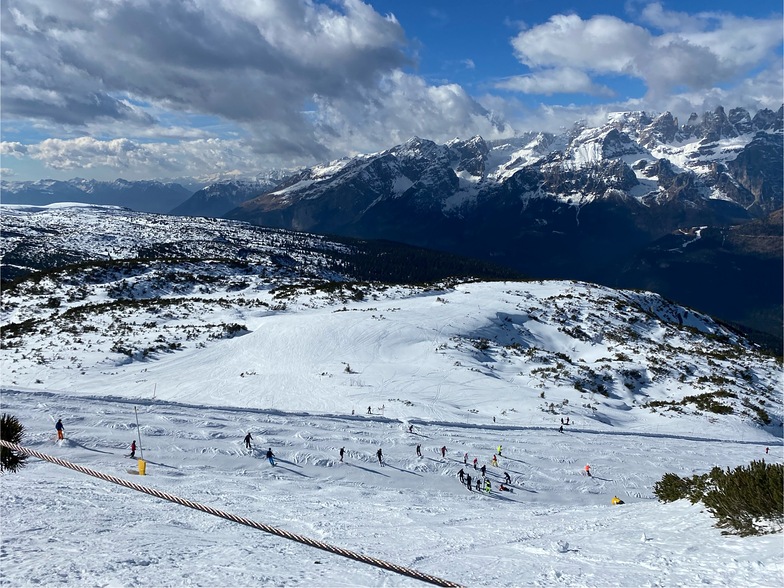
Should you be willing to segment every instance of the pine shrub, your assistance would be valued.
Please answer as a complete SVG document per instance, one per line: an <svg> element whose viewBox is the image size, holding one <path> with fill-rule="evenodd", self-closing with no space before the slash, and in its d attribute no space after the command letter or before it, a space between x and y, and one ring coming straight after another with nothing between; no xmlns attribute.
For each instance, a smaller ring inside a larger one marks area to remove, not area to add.
<svg viewBox="0 0 784 588"><path fill-rule="evenodd" d="M670 502L681 499L687 498L689 485L686 479L672 473L665 473L660 481L655 483L653 491L660 501L665 502Z"/></svg>
<svg viewBox="0 0 784 588"><path fill-rule="evenodd" d="M21 444L24 433L24 428L17 418L4 412L0 417L0 439L9 442L17 444ZM24 467L27 456L18 454L12 450L0 445L0 471L6 471L15 472L20 468Z"/></svg>
<svg viewBox="0 0 784 588"><path fill-rule="evenodd" d="M784 524L784 464L768 464L763 461L752 461L748 467L738 466L733 470L714 467L709 474L695 475L689 480L667 472L654 486L654 493L663 503L686 498L693 503L701 501L718 520L717 526L743 536L760 534L780 530Z"/></svg>
<svg viewBox="0 0 784 588"><path fill-rule="evenodd" d="M715 467L711 474L715 487L705 494L703 502L719 520L718 527L733 529L742 536L760 534L765 520L781 526L784 521L784 464L766 464L764 460L752 462L748 467L740 466L732 470L723 471Z"/></svg>

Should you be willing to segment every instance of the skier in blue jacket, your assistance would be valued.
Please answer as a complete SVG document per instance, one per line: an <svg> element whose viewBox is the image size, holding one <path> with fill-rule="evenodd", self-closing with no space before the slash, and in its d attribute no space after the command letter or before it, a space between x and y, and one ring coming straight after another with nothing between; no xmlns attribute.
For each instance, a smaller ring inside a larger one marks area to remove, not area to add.
<svg viewBox="0 0 784 588"><path fill-rule="evenodd" d="M266 454L266 456L272 466L275 466L274 454L273 453L271 449L272 448L269 448Z"/></svg>

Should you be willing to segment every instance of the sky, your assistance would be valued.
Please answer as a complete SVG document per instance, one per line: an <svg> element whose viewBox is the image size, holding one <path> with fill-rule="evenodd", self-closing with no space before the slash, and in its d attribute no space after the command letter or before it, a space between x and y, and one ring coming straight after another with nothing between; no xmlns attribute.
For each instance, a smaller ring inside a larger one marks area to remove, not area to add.
<svg viewBox="0 0 784 588"><path fill-rule="evenodd" d="M330 161L341 157L383 150L417 136L440 142L479 135L492 140L530 131L559 131L579 120L600 124L610 112L628 110L669 111L680 118L718 106L778 109L784 101L782 66L782 4L772 0L752 2L694 0L687 3L637 1L543 2L531 0L419 0L415 2L387 0L161 0L10 0L2 3L0 83L2 179L11 180L82 177L109 180L245 175Z"/></svg>

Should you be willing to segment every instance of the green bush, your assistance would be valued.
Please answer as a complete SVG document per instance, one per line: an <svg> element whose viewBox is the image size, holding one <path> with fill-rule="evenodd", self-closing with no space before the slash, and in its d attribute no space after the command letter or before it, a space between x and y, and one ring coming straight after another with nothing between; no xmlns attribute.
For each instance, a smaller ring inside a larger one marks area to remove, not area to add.
<svg viewBox="0 0 784 588"><path fill-rule="evenodd" d="M4 412L0 417L0 439L9 442L21 445L24 433L24 428L17 418ZM0 445L0 471L6 471L15 472L20 468L24 467L27 456L18 454L12 450Z"/></svg>
<svg viewBox="0 0 784 588"><path fill-rule="evenodd" d="M653 490L655 495L663 502L670 502L688 497L689 484L688 481L673 473L665 473L660 481L656 482Z"/></svg>
<svg viewBox="0 0 784 588"><path fill-rule="evenodd" d="M654 486L654 493L663 503L686 498L693 503L701 501L718 520L717 527L728 528L733 532L743 536L773 532L769 523L781 529L784 519L784 464L767 464L763 461L752 461L748 467L740 466L725 471L717 467L713 468L709 474L696 475L689 479L682 478L673 473L667 473Z"/></svg>
<svg viewBox="0 0 784 588"><path fill-rule="evenodd" d="M723 471L717 467L710 473L715 487L705 494L703 502L719 520L718 527L735 529L741 536L760 534L763 521L770 521L780 525L784 522L784 464L767 464L763 461L752 461L748 467L740 466L732 470Z"/></svg>

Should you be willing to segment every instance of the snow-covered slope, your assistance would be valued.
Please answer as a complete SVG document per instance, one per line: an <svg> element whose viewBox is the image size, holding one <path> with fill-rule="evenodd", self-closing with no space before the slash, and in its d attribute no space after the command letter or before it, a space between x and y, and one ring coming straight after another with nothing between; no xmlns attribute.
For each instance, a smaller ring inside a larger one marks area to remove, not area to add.
<svg viewBox="0 0 784 588"><path fill-rule="evenodd" d="M774 585L784 574L780 534L741 539L722 535L699 505L658 503L651 489L666 471L685 476L763 458L781 460L781 365L709 318L647 292L614 290L582 282L443 282L427 285L386 285L355 282L350 275L323 271L324 257L291 250L284 233L252 246L251 266L220 261L220 247L237 247L237 225L208 220L195 222L189 234L203 236L208 221L215 238L191 240L184 220L138 215L132 224L121 214L124 239L115 239L111 260L98 258L107 241L81 241L55 209L42 216L16 209L14 232L24 233L32 222L43 244L56 223L60 249L85 252L88 262L24 279L2 292L2 410L21 418L31 447L243 516L468 585ZM312 550L34 460L21 473L0 476L3 531L0 570L10 584L164 585L414 586L414 581ZM470 492L456 480L466 454L488 468L492 493ZM136 407L148 476L131 476L123 454L136 434ZM112 215L98 209L63 208L75 226L101 218L109 237ZM55 419L65 422L66 441L53 441ZM512 492L498 491L504 470L512 477ZM142 245L161 257L142 261L136 254ZM270 446L280 459L273 468L262 457ZM255 450L244 451L241 438L252 432ZM498 470L489 464L500 443L503 447ZM192 258L168 254L175 243ZM384 467L375 459L377 448L383 448ZM594 470L591 479L581 473L586 463ZM616 494L625 505L609 505Z"/></svg>
<svg viewBox="0 0 784 588"><path fill-rule="evenodd" d="M603 426L576 416L562 434L555 429L554 417L537 411L512 413L482 422L431 422L428 412L402 419L398 403L386 402L384 416L375 404L372 414L304 413L245 408L239 403L224 407L154 401L151 394L127 399L6 390L2 394L3 410L18 416L28 429L27 444L42 452L292 532L470 586L630 586L665 585L776 586L784 573L781 534L742 538L722 535L705 509L684 501L662 505L652 496L651 487L665 472L704 473L714 466L734 467L754 459L783 460L782 449L762 433L694 422L669 433ZM214 586L423 586L420 582L322 552L33 459L21 473L0 476L3 557L0 569L7 585ZM474 456L488 471L493 493L469 492L455 477L461 467L475 479ZM136 407L148 475L141 477L126 473L137 464L123 457L136 433ZM53 418L65 422L66 440L60 444L53 441ZM512 477L512 493L497 490L504 471ZM499 469L488 464L499 443L503 445ZM252 452L245 451L241 442L247 431L254 436ZM279 462L272 468L263 457L270 446ZM439 385L422 367L418 378ZM382 449L386 466L380 467L374 454ZM581 474L584 464L592 465L593 478ZM609 504L615 494L626 502L619 507ZM345 447L344 464L339 461L339 448ZM281 401L291 391L279 390ZM446 459L438 451L446 445Z"/></svg>

